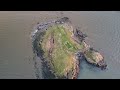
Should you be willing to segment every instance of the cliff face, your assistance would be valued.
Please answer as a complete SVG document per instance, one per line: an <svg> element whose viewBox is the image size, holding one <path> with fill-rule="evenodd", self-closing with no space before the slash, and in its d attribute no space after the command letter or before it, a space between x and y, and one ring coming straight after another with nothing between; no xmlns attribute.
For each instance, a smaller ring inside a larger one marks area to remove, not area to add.
<svg viewBox="0 0 120 90"><path fill-rule="evenodd" d="M34 32L32 36L33 38L33 47L34 53L36 53L40 58L43 61L44 69L43 69L46 74L50 73L49 74L47 77L48 78L59 78L64 79L62 78L69 79L76 79L78 75L79 71L79 61L83 59L84 58L86 58L88 62L97 64L99 65L98 63L103 60L102 55L101 57L99 53L93 53L91 54L89 47L86 46L90 46L84 42L86 36L79 30L74 28L73 27L69 19L70 18L65 17L58 20L46 23L40 24L38 24L35 28L35 34ZM80 52L81 51L83 52Z"/></svg>

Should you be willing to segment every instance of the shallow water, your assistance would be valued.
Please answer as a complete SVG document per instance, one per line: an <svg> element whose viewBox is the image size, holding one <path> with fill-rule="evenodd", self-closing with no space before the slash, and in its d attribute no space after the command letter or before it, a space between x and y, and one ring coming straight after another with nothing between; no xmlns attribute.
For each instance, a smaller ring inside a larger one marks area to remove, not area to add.
<svg viewBox="0 0 120 90"><path fill-rule="evenodd" d="M39 61L40 62L38 58L35 60L33 59L34 55L32 49L32 45L30 37L33 27L37 22L42 22L51 20L56 19L56 18L61 16L60 12L49 11L41 12L43 11L38 12L34 11L35 12L21 11L15 11L5 12L1 11L0 14L0 78L37 78L36 73L38 74L40 79L42 77L41 72L41 63L37 64L40 68L36 71L35 67L35 63ZM77 12L70 11L68 12L63 12L63 15L69 17L72 22L75 26L77 26L81 27L82 31L88 35L87 42L96 49L100 51L104 56L107 64L108 65L107 70L103 71L88 64L84 61L81 62L80 70L79 79L94 79L98 78L100 79L109 78L113 79L120 78L120 59L119 61L120 55L120 13L118 12L112 11L108 12L106 11L102 12L98 11L100 12L95 11L91 12L90 11L86 12L81 11L81 12L75 11Z"/></svg>

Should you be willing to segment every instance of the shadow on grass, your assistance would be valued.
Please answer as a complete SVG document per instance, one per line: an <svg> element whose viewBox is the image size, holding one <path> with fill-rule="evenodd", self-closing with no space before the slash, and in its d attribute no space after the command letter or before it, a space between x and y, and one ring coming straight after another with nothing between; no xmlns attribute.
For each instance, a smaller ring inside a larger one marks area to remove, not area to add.
<svg viewBox="0 0 120 90"><path fill-rule="evenodd" d="M41 45L39 44L40 40L42 42L44 34L45 36L45 31L43 32L37 33L35 37L34 36L34 40L32 44L33 44L33 51L36 56L37 54L37 57L41 58L39 60L43 61L42 62L42 73L43 79L54 79L55 78L54 74L52 74L49 67L48 66L47 62L45 60L44 55L44 51L42 49ZM40 79L40 76L39 71L40 73L39 69L40 67L36 65L38 65L36 61L35 61L34 65L35 64L34 66L36 70L36 75L37 79Z"/></svg>

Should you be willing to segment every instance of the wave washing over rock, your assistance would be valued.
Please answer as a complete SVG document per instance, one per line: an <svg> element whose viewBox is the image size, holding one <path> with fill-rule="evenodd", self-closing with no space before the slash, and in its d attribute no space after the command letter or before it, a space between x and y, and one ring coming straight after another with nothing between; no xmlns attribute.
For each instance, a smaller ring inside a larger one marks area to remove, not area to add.
<svg viewBox="0 0 120 90"><path fill-rule="evenodd" d="M46 79L77 79L80 69L79 67L80 63L81 60L85 60L91 64L101 68L101 69L105 69L107 65L106 64L104 60L104 57L96 50L95 50L89 45L85 42L85 38L88 36L84 34L77 28L74 28L69 18L67 17L63 17L63 18L56 20L55 20L48 22L37 24L34 28L34 32L32 32L31 37L32 37L33 51L37 57L39 57L42 62L42 70L43 78Z"/></svg>

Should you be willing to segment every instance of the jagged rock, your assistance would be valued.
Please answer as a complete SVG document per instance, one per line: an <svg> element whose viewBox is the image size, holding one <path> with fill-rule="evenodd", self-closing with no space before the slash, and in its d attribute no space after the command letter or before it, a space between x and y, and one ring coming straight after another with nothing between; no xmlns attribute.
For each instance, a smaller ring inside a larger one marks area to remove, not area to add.
<svg viewBox="0 0 120 90"><path fill-rule="evenodd" d="M101 54L90 48L90 45L86 44L85 39L86 35L81 32L81 31L77 29L72 26L71 22L68 17L63 17L63 18L49 22L47 22L39 24L39 23L35 26L34 30L36 31L32 32L32 36L33 50L36 55L43 61L43 71L45 76L47 76L44 78L61 79L77 79L79 72L79 70L80 60L87 59L88 62L96 65L101 67L106 66L104 62L104 60Z"/></svg>
<svg viewBox="0 0 120 90"><path fill-rule="evenodd" d="M107 66L104 60L104 57L97 51L92 48L88 49L90 50L85 51L85 56L87 61L90 63L102 68L103 69L104 67L104 70Z"/></svg>

